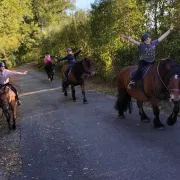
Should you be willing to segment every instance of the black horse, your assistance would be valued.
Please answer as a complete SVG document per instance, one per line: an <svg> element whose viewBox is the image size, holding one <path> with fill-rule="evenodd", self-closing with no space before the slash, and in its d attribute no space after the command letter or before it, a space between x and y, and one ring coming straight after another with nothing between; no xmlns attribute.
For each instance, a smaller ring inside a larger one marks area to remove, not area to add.
<svg viewBox="0 0 180 180"><path fill-rule="evenodd" d="M47 74L48 78L48 79L52 81L54 76L55 70L55 64L51 62L49 62L45 64L44 68Z"/></svg>
<svg viewBox="0 0 180 180"><path fill-rule="evenodd" d="M71 85L72 95L73 100L76 101L75 90L75 86L80 85L81 87L82 92L83 96L83 102L84 104L88 102L87 101L85 94L84 86L84 82L83 75L87 74L93 76L95 75L95 72L92 71L92 61L88 58L84 58L84 59L75 63L72 67L67 76L68 76L67 80L64 80L64 73L65 73L67 69L67 65L62 67L61 74L63 80L62 81L62 85L63 91L65 96L67 96L67 88L70 84Z"/></svg>

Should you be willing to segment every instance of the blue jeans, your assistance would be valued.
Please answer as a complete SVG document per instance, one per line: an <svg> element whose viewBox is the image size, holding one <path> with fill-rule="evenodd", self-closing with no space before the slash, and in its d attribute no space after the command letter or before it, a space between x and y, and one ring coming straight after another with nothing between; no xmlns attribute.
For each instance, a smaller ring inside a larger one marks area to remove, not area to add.
<svg viewBox="0 0 180 180"><path fill-rule="evenodd" d="M65 74L66 77L68 77L68 74L71 69L73 65L72 64L68 64L68 66L64 74Z"/></svg>

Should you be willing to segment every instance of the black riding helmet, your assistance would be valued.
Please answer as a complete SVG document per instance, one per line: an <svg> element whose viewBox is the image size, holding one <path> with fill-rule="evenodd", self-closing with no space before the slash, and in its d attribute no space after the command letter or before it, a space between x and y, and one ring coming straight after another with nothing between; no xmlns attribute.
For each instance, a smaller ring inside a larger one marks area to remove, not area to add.
<svg viewBox="0 0 180 180"><path fill-rule="evenodd" d="M142 43L143 42L147 39L151 37L150 36L148 33L144 33L141 38Z"/></svg>
<svg viewBox="0 0 180 180"><path fill-rule="evenodd" d="M0 62L0 67L5 67L5 64L2 62Z"/></svg>

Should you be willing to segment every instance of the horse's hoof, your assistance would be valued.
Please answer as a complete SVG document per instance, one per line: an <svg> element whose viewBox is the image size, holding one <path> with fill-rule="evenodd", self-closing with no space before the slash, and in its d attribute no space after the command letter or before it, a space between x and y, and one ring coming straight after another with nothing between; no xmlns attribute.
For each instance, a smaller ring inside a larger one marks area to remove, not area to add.
<svg viewBox="0 0 180 180"><path fill-rule="evenodd" d="M174 124L174 122L168 120L167 123L168 126L173 126Z"/></svg>
<svg viewBox="0 0 180 180"><path fill-rule="evenodd" d="M66 91L64 94L64 96L67 96L68 95Z"/></svg>
<svg viewBox="0 0 180 180"><path fill-rule="evenodd" d="M16 125L13 125L12 128L14 130L16 130Z"/></svg>
<svg viewBox="0 0 180 180"><path fill-rule="evenodd" d="M83 101L83 104L88 104L88 101Z"/></svg>
<svg viewBox="0 0 180 180"><path fill-rule="evenodd" d="M167 123L168 126L172 126L176 123L177 119L178 118L173 118L169 117L166 123Z"/></svg>
<svg viewBox="0 0 180 180"><path fill-rule="evenodd" d="M154 126L155 129L160 130L164 130L165 128L165 126L163 125L159 125L161 126Z"/></svg>
<svg viewBox="0 0 180 180"><path fill-rule="evenodd" d="M123 115L119 115L118 118L121 119L125 119L125 116Z"/></svg>
<svg viewBox="0 0 180 180"><path fill-rule="evenodd" d="M145 119L141 120L142 122L143 123L150 123L150 119Z"/></svg>

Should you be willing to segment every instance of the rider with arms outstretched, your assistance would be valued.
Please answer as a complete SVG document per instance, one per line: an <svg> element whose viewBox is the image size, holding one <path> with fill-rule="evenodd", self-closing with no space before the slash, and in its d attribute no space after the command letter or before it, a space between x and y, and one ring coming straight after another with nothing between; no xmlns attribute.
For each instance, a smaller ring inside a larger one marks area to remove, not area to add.
<svg viewBox="0 0 180 180"><path fill-rule="evenodd" d="M26 75L27 73L27 71L23 72L24 73L20 72L13 71L6 69L5 68L5 64L2 62L0 62L0 88L4 87L2 86L7 86L11 88L11 90L15 93L17 102L17 105L21 105L21 102L18 96L18 93L16 89L13 85L9 83L9 77L11 77L19 75Z"/></svg>
<svg viewBox="0 0 180 180"><path fill-rule="evenodd" d="M68 74L71 68L76 61L77 54L78 56L81 51L82 50L80 50L73 54L72 50L73 49L69 48L67 50L67 55L65 57L61 58L57 58L56 62L57 61L69 60L68 61L68 67L65 73L65 78L66 82L68 78Z"/></svg>
<svg viewBox="0 0 180 180"><path fill-rule="evenodd" d="M165 33L157 39L152 41L149 34L147 33L143 34L141 38L141 41L143 42L139 42L127 36L122 34L121 37L122 37L127 40L137 45L139 49L140 54L140 58L138 64L138 68L135 74L132 78L128 86L130 87L130 88L134 86L138 78L145 66L148 66L149 64L153 64L155 60L155 51L156 47L158 44L160 42L168 36L173 29L173 26L171 25L170 29Z"/></svg>

